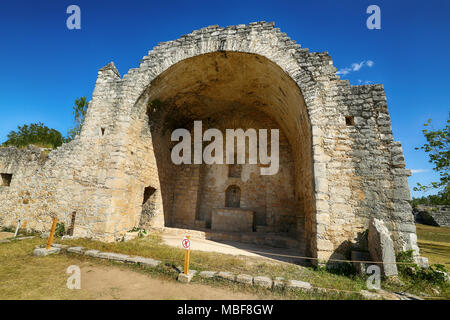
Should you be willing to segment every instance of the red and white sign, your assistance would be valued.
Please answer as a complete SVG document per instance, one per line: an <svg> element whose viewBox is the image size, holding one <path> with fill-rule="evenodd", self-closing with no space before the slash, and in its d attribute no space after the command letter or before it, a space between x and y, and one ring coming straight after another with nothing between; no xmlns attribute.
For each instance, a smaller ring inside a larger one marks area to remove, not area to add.
<svg viewBox="0 0 450 320"><path fill-rule="evenodd" d="M190 249L191 241L189 239L185 238L182 240L182 244L183 248L187 250Z"/></svg>

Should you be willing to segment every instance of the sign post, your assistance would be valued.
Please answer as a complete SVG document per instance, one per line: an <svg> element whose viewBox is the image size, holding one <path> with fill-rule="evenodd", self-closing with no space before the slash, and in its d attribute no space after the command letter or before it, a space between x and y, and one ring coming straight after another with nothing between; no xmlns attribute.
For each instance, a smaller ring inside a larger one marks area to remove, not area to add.
<svg viewBox="0 0 450 320"><path fill-rule="evenodd" d="M18 221L14 235L14 238L16 238L21 225L21 219L18 220Z"/></svg>
<svg viewBox="0 0 450 320"><path fill-rule="evenodd" d="M53 218L53 222L50 234L48 240L46 248L46 250L49 250L52 244L55 231L57 222L58 221L57 218Z"/></svg>
<svg viewBox="0 0 450 320"><path fill-rule="evenodd" d="M189 269L190 250L191 241L190 240L190 236L188 235L183 239L182 244L183 248L187 251L185 251L185 256L184 273L186 275L188 275Z"/></svg>

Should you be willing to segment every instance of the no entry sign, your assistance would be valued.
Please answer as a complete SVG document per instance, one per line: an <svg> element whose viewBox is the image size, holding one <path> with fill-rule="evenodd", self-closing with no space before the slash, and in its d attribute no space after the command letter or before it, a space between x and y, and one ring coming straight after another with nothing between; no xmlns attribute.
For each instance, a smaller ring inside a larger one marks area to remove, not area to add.
<svg viewBox="0 0 450 320"><path fill-rule="evenodd" d="M184 249L189 250L190 248L191 242L188 238L184 238L182 241L182 245Z"/></svg>

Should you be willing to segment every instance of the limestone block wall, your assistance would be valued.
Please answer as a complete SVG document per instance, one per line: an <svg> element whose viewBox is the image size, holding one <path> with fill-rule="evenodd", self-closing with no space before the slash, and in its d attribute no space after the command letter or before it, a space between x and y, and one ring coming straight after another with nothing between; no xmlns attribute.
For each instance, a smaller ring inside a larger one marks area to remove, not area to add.
<svg viewBox="0 0 450 320"><path fill-rule="evenodd" d="M76 221L74 234L82 236L98 237L100 235L104 236L107 229L108 211L111 206L111 194L108 190L107 183L108 172L106 159L109 152L103 152L101 144L106 141L99 139L87 139L82 142L79 138L50 152L32 148L22 150L12 147L0 149L0 169L14 175L9 187L0 187L0 217L4 226L15 226L19 218L26 221L28 228L40 231L48 231L51 226L52 217L56 217L67 226L69 226L72 213L76 211Z"/></svg>

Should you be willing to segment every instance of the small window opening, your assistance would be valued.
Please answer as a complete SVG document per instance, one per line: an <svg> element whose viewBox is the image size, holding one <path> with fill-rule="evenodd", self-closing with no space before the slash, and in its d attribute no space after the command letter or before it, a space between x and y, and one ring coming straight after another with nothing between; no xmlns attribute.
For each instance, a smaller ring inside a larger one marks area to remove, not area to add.
<svg viewBox="0 0 450 320"><path fill-rule="evenodd" d="M143 201L141 214L140 218L139 227L144 229L150 226L151 219L158 213L157 207L158 208L157 194L156 191L158 190L150 186L144 188Z"/></svg>
<svg viewBox="0 0 450 320"><path fill-rule="evenodd" d="M145 204L154 193L156 190L155 188L151 187L145 187L144 192L143 204Z"/></svg>
<svg viewBox="0 0 450 320"><path fill-rule="evenodd" d="M101 128L101 135L104 136L105 132L105 128Z"/></svg>
<svg viewBox="0 0 450 320"><path fill-rule="evenodd" d="M346 116L345 119L346 125L349 126L353 126L355 125L354 121L354 117L352 116Z"/></svg>
<svg viewBox="0 0 450 320"><path fill-rule="evenodd" d="M12 174L2 173L1 174L0 173L1 177L2 186L10 186L12 178Z"/></svg>

